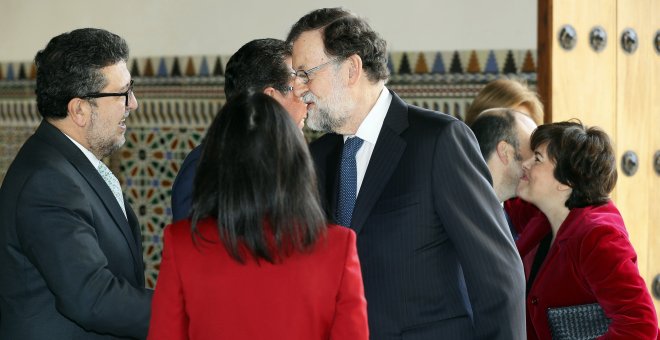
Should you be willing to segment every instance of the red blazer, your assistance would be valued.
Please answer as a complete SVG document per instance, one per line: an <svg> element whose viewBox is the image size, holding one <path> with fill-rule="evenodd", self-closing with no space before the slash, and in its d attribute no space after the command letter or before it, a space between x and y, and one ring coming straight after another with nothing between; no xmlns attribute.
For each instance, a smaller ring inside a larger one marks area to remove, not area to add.
<svg viewBox="0 0 660 340"><path fill-rule="evenodd" d="M572 209L560 228L536 277L526 299L527 329L528 339L551 339L547 315L547 308L585 304L598 302L612 321L603 339L658 339L657 317L651 297L638 270L636 253L629 241L622 217L612 202L603 205ZM529 274L539 243L550 231L549 223L544 214L530 204L514 200L505 205L514 225L523 225L517 244L523 260L526 278Z"/></svg>
<svg viewBox="0 0 660 340"><path fill-rule="evenodd" d="M315 339L368 340L368 329L365 300L360 266L357 255L355 234L351 229L335 226L328 227L326 238L321 238L310 253L295 253L279 264L274 265L264 261L257 263L249 257L243 265L231 258L220 241L214 220L207 219L199 223L199 230L206 239L217 240L215 244L199 240L197 248L192 240L189 220L184 220L165 228L163 256L152 305L152 313L148 339L290 339L311 340Z"/></svg>

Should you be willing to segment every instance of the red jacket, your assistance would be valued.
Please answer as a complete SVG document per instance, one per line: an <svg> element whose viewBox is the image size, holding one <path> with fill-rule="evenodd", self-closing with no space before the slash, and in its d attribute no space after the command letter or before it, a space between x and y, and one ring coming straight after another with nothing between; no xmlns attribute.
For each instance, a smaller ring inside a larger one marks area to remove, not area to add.
<svg viewBox="0 0 660 340"><path fill-rule="evenodd" d="M572 209L560 228L536 277L526 299L527 329L528 339L551 339L547 315L547 308L585 304L598 302L612 321L603 339L658 339L657 317L651 297L638 270L636 253L629 241L622 217L612 202L603 205ZM539 243L550 231L549 223L544 214L530 204L515 199L505 205L514 225L522 232L517 243L524 264L526 279L529 274Z"/></svg>
<svg viewBox="0 0 660 340"><path fill-rule="evenodd" d="M311 253L295 253L279 264L271 264L262 260L258 264L250 257L243 265L230 257L218 237L218 232L214 220L205 220L199 223L199 229L206 239L217 240L214 244L198 240L199 249L192 241L189 221L185 220L167 227L165 231L163 256L158 280L153 300L149 339L298 339L302 340L323 339L346 339L367 340L368 336L366 309L361 272L356 250L356 237L354 232L347 228L332 226L328 228L327 237L320 239Z"/></svg>

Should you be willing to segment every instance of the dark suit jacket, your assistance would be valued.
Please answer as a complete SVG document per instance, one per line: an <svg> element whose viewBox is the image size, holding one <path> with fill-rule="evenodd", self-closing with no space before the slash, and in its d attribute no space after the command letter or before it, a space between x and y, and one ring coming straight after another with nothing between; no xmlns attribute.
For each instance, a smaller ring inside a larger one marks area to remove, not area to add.
<svg viewBox="0 0 660 340"><path fill-rule="evenodd" d="M197 225L201 236L195 244L192 239L189 219L165 228L163 259L153 302L153 311L149 339L160 340L189 339L217 339L246 340L272 339L303 340L329 339L344 340L368 340L366 304L355 242L355 234L346 228L333 226L328 229L327 237L319 240L311 252L305 253L295 252L278 264L271 264L263 260L258 263L248 256L244 265L233 259L220 241L216 221L207 218ZM204 243L203 239L214 241Z"/></svg>
<svg viewBox="0 0 660 340"><path fill-rule="evenodd" d="M188 218L190 213L192 200L192 195L194 180L202 149L202 145L198 145L186 156L176 177L172 189L172 195L171 199L173 222L176 222Z"/></svg>
<svg viewBox="0 0 660 340"><path fill-rule="evenodd" d="M482 158L475 137L463 123L450 116L408 105L392 92L393 98L382 127L357 198L351 225L358 235L358 251L362 267L367 301L371 339L523 339L525 335L524 297L525 291L522 264L516 250L501 207L492 189L488 169ZM317 168L321 193L329 216L334 217L338 184L337 175L343 143L342 135L327 134L310 145Z"/></svg>
<svg viewBox="0 0 660 340"><path fill-rule="evenodd" d="M108 186L84 154L59 130L44 120L18 153L7 173L0 191L0 304L2 316L0 323L0 339L101 339L146 338L150 313L151 291L144 288L144 278L140 231L137 218L126 201L127 220Z"/></svg>

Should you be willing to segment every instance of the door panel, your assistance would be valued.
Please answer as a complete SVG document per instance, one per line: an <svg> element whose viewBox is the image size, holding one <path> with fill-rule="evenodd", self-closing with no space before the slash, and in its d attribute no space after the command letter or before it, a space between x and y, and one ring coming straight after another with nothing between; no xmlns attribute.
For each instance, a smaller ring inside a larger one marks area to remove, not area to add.
<svg viewBox="0 0 660 340"><path fill-rule="evenodd" d="M655 56L650 42L651 8L653 0L625 1L625 5L618 7L617 14L617 121L616 148L620 166L621 155L628 150L634 151L639 159L639 168L633 176L625 176L619 165L619 179L617 185L617 204L624 218L632 242L638 255L639 270L648 282L648 264L649 216L649 202L648 192L650 183L651 167L650 129L652 116L653 74L649 69ZM629 55L621 47L621 32L628 27L635 30L640 41L637 50Z"/></svg>
<svg viewBox="0 0 660 340"><path fill-rule="evenodd" d="M609 35L616 30L616 0L610 0L598 1L598 5L594 6L593 1L554 0L553 4L552 45L552 118L553 122L562 121L572 118L578 118L587 125L596 125L601 127L612 136L615 130L616 94L616 56L615 45L610 38L605 49L598 53L591 49L588 42L589 33L592 28L598 25L602 26ZM558 34L561 27L567 24L572 25L577 33L577 41L575 46L572 50L566 51L559 45Z"/></svg>
<svg viewBox="0 0 660 340"><path fill-rule="evenodd" d="M654 49L653 40L660 27L660 0L609 0L605 1L539 0L539 74L538 85L540 93L547 102L546 121L560 121L576 117L588 125L600 126L610 135L616 152L619 179L612 197L624 217L631 241L637 252L639 268L650 289L654 277L660 273L660 175L656 174L653 167L654 153L660 150L660 55ZM559 45L558 34L561 27L567 24L573 25L577 34L577 43L572 50L566 51ZM603 51L597 53L589 46L589 32L596 25L602 26L607 33L607 45ZM626 27L636 30L638 41L637 49L632 55L621 50L621 34ZM621 166L621 158L625 151L634 151L638 157L638 170L633 176L626 176ZM656 310L660 310L660 302L655 298Z"/></svg>
<svg viewBox="0 0 660 340"><path fill-rule="evenodd" d="M652 75L651 92L651 97L652 103L650 125L650 148L648 155L650 161L649 210L648 257L648 271L646 279L650 288L654 278L660 274L660 175L653 170L653 159L655 152L660 151L660 53L656 53L651 51L652 59L649 64L650 70L647 72ZM653 40L657 31L660 31L660 11L660 1L651 1L653 8L648 12L654 15L650 15L651 24L650 29L651 39L642 38L640 44L650 44ZM656 311L660 311L660 300L654 299Z"/></svg>

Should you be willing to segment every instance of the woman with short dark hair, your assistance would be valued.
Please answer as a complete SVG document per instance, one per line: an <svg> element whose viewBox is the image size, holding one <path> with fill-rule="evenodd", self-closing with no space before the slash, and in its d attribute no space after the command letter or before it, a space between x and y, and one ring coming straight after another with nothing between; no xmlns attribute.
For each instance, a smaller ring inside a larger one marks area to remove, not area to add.
<svg viewBox="0 0 660 340"><path fill-rule="evenodd" d="M578 120L540 125L531 136L531 147L535 155L523 163L523 176L516 192L520 198L535 205L538 211L523 204L506 206L515 224L523 227L517 245L523 259L527 281L527 325L528 339L552 339L547 313L549 308L554 308L598 303L611 322L604 337L627 339L655 339L658 335L657 318L651 297L637 267L637 256L631 244L621 215L609 197L617 181L616 159L607 133L595 127L585 127Z"/></svg>
<svg viewBox="0 0 660 340"><path fill-rule="evenodd" d="M262 93L240 95L228 101L213 122L207 135L193 189L192 218L169 226L165 229L163 259L154 297L149 339L368 339L366 306L354 232L347 228L327 225L319 200L314 169L303 135L284 108L273 99Z"/></svg>

